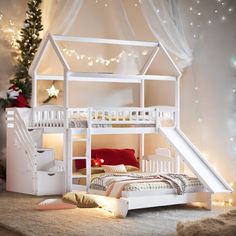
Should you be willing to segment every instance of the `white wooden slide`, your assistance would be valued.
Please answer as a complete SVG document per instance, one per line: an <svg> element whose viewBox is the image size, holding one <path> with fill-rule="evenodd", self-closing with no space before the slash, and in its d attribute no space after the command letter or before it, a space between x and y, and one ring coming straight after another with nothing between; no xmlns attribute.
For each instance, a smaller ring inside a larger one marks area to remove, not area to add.
<svg viewBox="0 0 236 236"><path fill-rule="evenodd" d="M233 190L225 180L214 170L200 152L191 142L184 134L180 129L174 128L160 128L160 132L169 140L176 149L180 155L180 157L188 166L210 192L215 193L232 192Z"/></svg>

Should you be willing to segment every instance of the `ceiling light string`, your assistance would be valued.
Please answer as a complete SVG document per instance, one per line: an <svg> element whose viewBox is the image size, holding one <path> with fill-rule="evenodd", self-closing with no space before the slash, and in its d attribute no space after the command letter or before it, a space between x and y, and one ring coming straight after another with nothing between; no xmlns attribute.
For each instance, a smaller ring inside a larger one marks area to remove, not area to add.
<svg viewBox="0 0 236 236"><path fill-rule="evenodd" d="M139 56L139 54L138 54L133 51L125 52L127 51L123 50L117 55L108 59L105 58L101 56L97 57L91 56L89 56L85 54L79 54L76 50L72 49L68 49L65 47L63 47L62 50L66 56L71 57L75 57L78 61L82 60L86 60L88 66L93 66L97 64L102 64L106 66L108 66L112 63L119 63L121 59L123 59L126 57L131 57L138 58ZM140 54L140 55L145 56L149 53L148 52L147 50L143 50Z"/></svg>

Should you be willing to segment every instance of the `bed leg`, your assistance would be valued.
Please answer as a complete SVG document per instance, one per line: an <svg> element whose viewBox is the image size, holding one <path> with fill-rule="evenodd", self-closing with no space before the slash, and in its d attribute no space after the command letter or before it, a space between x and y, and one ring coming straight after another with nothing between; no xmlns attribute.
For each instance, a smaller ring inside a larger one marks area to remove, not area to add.
<svg viewBox="0 0 236 236"><path fill-rule="evenodd" d="M124 200L119 200L118 199L117 204L115 204L113 212L115 217L120 218L125 218L127 216L128 210L128 201Z"/></svg>
<svg viewBox="0 0 236 236"><path fill-rule="evenodd" d="M211 193L208 193L206 197L205 203L204 201L202 205L203 207L204 208L208 210L211 210L212 208L212 198Z"/></svg>

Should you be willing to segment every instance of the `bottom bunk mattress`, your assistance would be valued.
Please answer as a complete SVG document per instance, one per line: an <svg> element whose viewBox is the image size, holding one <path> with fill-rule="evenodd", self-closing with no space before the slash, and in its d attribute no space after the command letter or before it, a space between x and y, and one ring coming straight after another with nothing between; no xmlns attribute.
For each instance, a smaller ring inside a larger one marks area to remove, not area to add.
<svg viewBox="0 0 236 236"><path fill-rule="evenodd" d="M119 198L122 197L127 197L147 195L164 194L178 194L180 195L186 192L199 192L204 191L204 187L199 180L195 177L191 177L184 174L175 174L171 173L167 174L141 173L134 173L116 174L102 174L94 176L91 180L90 191L92 193L96 193L107 196Z"/></svg>

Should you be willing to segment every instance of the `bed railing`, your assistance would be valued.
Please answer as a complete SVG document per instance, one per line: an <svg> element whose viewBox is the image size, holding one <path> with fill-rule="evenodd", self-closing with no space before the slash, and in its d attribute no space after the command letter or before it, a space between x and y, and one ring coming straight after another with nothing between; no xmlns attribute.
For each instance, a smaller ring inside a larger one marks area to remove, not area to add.
<svg viewBox="0 0 236 236"><path fill-rule="evenodd" d="M142 164L141 169L143 172L160 173L175 173L177 168L176 159L172 157L163 156L155 154L155 155L144 156L142 159Z"/></svg>
<svg viewBox="0 0 236 236"><path fill-rule="evenodd" d="M29 133L25 124L17 109L18 108L8 108L6 112L7 126L8 129L12 129L12 131L16 134L13 136L14 140L12 140L17 147L22 148L22 149L25 153L26 158L27 158L32 169L33 170L35 170L34 158L35 156L36 148L36 144Z"/></svg>
<svg viewBox="0 0 236 236"><path fill-rule="evenodd" d="M59 106L53 106L47 105L45 106L41 106L33 108L33 127L44 128L64 127L65 125L65 110L63 107Z"/></svg>
<svg viewBox="0 0 236 236"><path fill-rule="evenodd" d="M174 107L147 107L143 108L137 107L131 107L109 108L69 108L65 110L62 106L41 106L33 108L33 127L69 127L69 122L72 120L80 120L87 121L87 126L91 127L94 125L111 125L115 124L120 125L140 125L156 127L165 126L167 125L162 121L172 121L171 126L174 126L175 122L175 111Z"/></svg>

